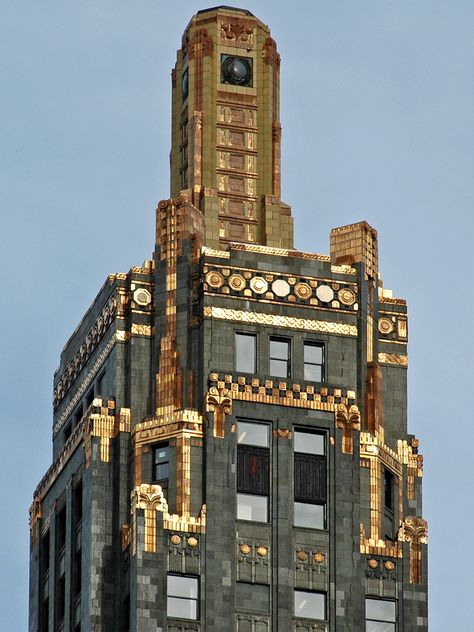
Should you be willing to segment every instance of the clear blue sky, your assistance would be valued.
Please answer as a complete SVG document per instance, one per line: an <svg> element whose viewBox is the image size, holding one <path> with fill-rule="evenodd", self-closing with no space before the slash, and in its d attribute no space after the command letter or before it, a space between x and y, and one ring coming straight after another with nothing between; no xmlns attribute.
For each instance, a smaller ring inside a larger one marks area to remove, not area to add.
<svg viewBox="0 0 474 632"><path fill-rule="evenodd" d="M282 56L283 197L294 209L297 248L327 253L330 227L365 219L379 230L383 281L398 296L408 298L410 320L409 427L420 438L425 460L425 514L430 524L430 631L466 630L472 617L473 445L472 438L473 292L473 62L474 2L470 0L305 0L289 2L248 0L244 5L270 26ZM51 384L61 348L109 272L125 271L150 256L153 246L156 201L167 196L170 116L170 73L183 29L194 12L209 5L189 1L61 0L0 0L0 259L5 281L1 305L0 349L1 419L4 449L1 461L0 584L0 630L22 632L27 626L28 546L27 511L34 487L51 462Z"/></svg>

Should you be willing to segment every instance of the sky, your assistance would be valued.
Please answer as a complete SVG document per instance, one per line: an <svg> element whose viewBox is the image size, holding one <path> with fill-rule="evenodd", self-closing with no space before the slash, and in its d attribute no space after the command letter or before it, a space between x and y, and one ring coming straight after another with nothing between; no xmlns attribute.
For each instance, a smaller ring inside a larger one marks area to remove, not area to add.
<svg viewBox="0 0 474 632"><path fill-rule="evenodd" d="M474 504L472 491L474 448L472 437L473 280L472 273L473 198L474 4L471 0L296 0L292 2L249 0L244 5L271 28L281 55L282 184L284 200L292 205L297 248L328 254L330 228L365 219L379 231L380 264L384 285L409 302L409 429L420 439L424 462L424 516L429 520L430 631L467 630L472 617ZM52 380L62 347L110 272L124 271L150 257L154 238L154 213L158 200L169 197L170 73L183 31L193 13L210 5L189 1L61 0L0 0L0 265L5 274L0 314L0 418L4 448L0 466L2 519L0 523L0 630L19 632L27 629L29 536L27 516L33 490L51 462Z"/></svg>

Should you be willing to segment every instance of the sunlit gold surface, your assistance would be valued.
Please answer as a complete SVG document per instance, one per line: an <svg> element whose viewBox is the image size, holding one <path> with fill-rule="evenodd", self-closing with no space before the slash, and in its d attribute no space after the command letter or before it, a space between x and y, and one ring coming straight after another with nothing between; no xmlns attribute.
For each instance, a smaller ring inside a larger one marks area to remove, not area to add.
<svg viewBox="0 0 474 632"><path fill-rule="evenodd" d="M229 309L207 306L204 309L204 316L210 318L257 324L282 328L288 328L300 330L322 332L332 334L357 337L357 326L348 324L326 321L296 318L258 312L251 312L240 310Z"/></svg>
<svg viewBox="0 0 474 632"><path fill-rule="evenodd" d="M408 366L408 356L401 354L394 354L382 352L379 352L378 357L378 361L382 364L389 364L401 366L405 367Z"/></svg>

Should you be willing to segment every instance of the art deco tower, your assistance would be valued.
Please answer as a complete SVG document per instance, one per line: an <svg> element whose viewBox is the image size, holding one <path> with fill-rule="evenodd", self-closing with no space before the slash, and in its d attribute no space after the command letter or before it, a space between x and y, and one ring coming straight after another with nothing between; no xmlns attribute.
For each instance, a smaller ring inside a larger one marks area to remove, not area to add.
<svg viewBox="0 0 474 632"><path fill-rule="evenodd" d="M280 198L279 55L268 28L246 10L218 7L199 12L186 27L172 77L171 198L160 202L156 213L156 246L153 258L125 273L110 274L64 348L54 380L53 463L36 488L31 513L30 632L310 632L315 631L422 632L427 630L426 522L422 519L421 494L422 461L417 440L407 432L406 390L408 329L406 303L383 288L378 268L377 233L365 221L332 230L329 256L294 250L290 209Z"/></svg>

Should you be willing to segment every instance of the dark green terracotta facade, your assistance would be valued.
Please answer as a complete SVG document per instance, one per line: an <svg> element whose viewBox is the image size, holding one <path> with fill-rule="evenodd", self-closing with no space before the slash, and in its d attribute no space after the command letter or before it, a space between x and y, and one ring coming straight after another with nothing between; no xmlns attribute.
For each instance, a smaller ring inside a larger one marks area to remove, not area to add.
<svg viewBox="0 0 474 632"><path fill-rule="evenodd" d="M366 630L418 632L427 631L427 528L421 505L422 460L417 441L407 430L407 305L383 288L378 269L377 233L364 222L332 231L330 256L299 252L262 239L260 243L227 239L206 249L206 217L192 189L183 189L179 197L159 203L155 257L125 274L110 275L63 350L54 381L53 464L36 488L31 509L30 632L291 632ZM295 515L295 494L313 493L315 476L324 498L307 502L322 507L323 523L301 527ZM321 437L322 453L300 474L294 436ZM261 451L248 452L238 443L243 421L264 428L268 441ZM246 502L250 490L266 502L266 520L239 519L239 492ZM237 364L239 334L252 335L254 371L242 371ZM248 28L248 13L224 8L201 13L201 19L224 20ZM321 381L310 381L306 350L313 345L322 350ZM273 373L274 341L286 342L285 375ZM166 480L156 480L156 449L166 448ZM220 53L216 42L209 55Z"/></svg>

